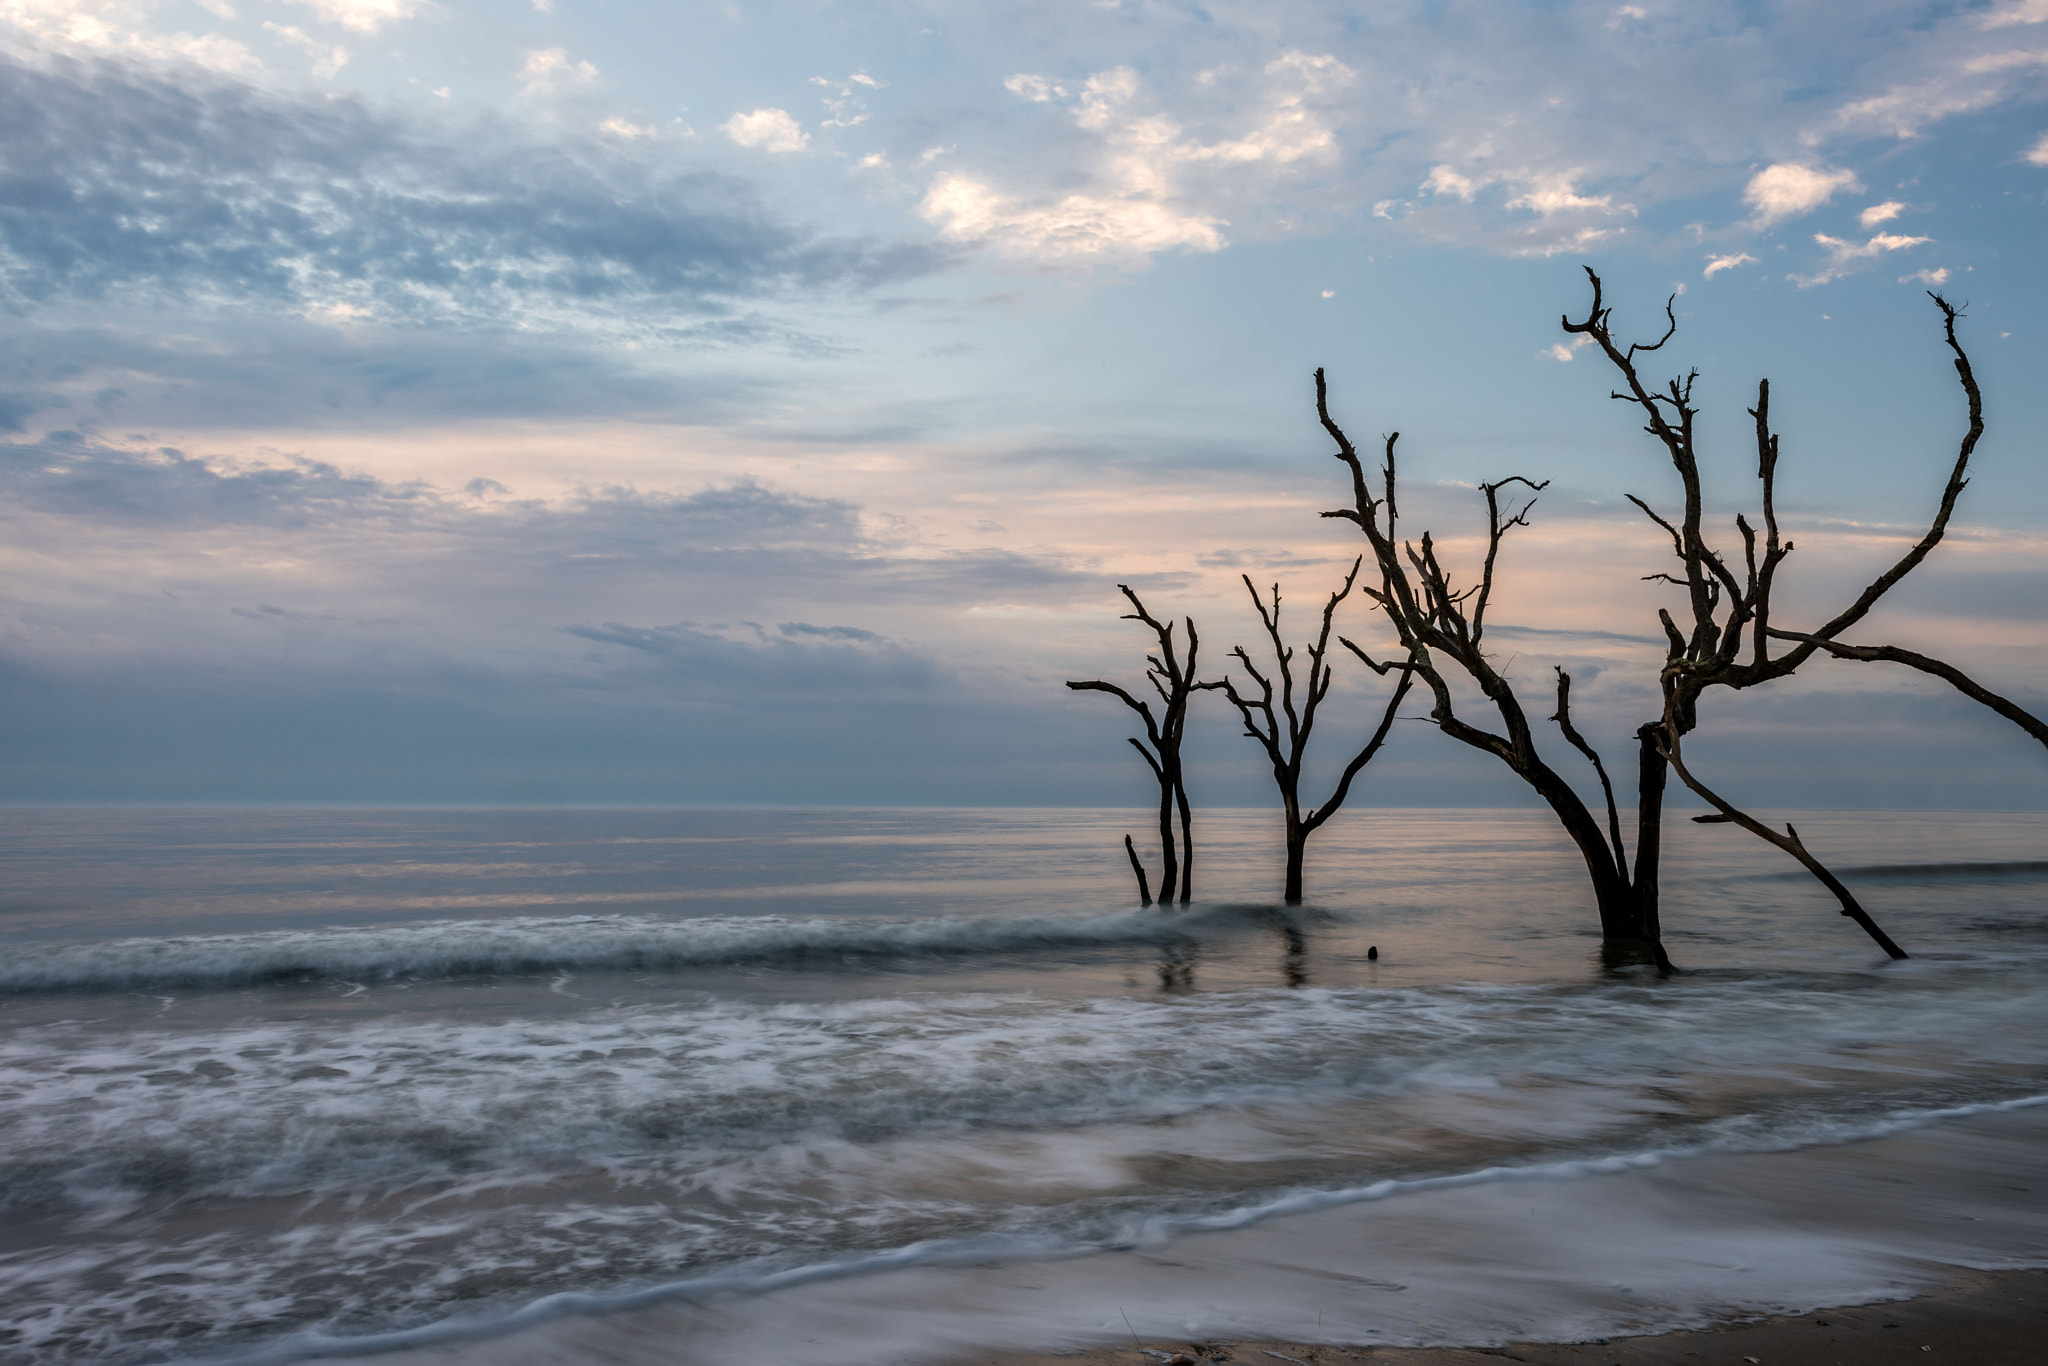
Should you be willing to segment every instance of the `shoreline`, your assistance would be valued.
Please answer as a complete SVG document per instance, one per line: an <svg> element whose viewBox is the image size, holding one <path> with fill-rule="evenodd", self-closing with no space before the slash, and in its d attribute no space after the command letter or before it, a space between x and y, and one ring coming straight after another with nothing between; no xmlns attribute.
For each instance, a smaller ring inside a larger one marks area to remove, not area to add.
<svg viewBox="0 0 2048 1366"><path fill-rule="evenodd" d="M1949 1366L2033 1366L2048 1350L2048 1268L1988 1271L1940 1265L1938 1285L1910 1298L1739 1320L1708 1327L1587 1342L1513 1342L1500 1346L1402 1346L1243 1340L1224 1343L1142 1339L1142 1345L1110 1345L1054 1351L990 1351L950 1357L945 1366L1160 1366L1179 1355L1173 1366L1225 1364L1319 1366L1365 1361L1383 1366L1498 1366L1503 1361L1542 1366L1744 1366L1886 1366L1890 1363L1945 1363Z"/></svg>

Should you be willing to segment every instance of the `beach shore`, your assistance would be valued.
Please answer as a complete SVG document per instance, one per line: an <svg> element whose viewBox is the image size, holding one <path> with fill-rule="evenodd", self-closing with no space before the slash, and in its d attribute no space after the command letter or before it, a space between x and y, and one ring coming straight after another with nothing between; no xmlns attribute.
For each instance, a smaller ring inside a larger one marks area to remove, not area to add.
<svg viewBox="0 0 2048 1366"><path fill-rule="evenodd" d="M1744 1366L1885 1366L1938 1362L1953 1366L2030 1366L2048 1360L2048 1270L1985 1272L1948 1267L1938 1288L1908 1300L1822 1310L1795 1316L1772 1316L1705 1329L1578 1343L1517 1343L1495 1347L1410 1347L1274 1342L1199 1343L1166 1340L1063 1352L986 1352L958 1358L951 1366L1159 1366L1177 1355L1196 1363L1232 1362L1260 1366L1291 1362L1319 1366L1365 1361L1381 1366L1496 1366L1505 1361L1541 1366Z"/></svg>

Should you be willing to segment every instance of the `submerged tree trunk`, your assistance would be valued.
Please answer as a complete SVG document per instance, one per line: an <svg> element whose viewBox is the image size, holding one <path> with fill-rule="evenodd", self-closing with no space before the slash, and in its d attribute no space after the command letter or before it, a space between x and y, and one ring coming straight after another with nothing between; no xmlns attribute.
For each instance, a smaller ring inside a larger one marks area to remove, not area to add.
<svg viewBox="0 0 2048 1366"><path fill-rule="evenodd" d="M1637 902L1639 922L1646 938L1661 942L1659 891L1663 798L1668 776L1668 764L1657 742L1659 727L1652 723L1639 728L1639 795L1635 865L1632 880Z"/></svg>
<svg viewBox="0 0 2048 1366"><path fill-rule="evenodd" d="M1285 860L1284 903L1291 906L1299 905L1303 899L1304 867L1307 832L1304 828L1298 803L1290 800L1285 807Z"/></svg>

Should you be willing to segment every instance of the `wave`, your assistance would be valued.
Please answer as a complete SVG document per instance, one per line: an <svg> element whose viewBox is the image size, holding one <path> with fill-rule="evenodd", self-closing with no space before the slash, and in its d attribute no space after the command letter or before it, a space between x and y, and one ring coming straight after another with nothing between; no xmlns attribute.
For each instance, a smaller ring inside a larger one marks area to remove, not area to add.
<svg viewBox="0 0 2048 1366"><path fill-rule="evenodd" d="M1922 881L1971 881L1997 879L2025 880L2048 877L2048 861L2027 860L1935 862L1842 866L1832 870L1840 877L1870 880ZM1754 875L1761 880L1804 881L1811 876L1803 870Z"/></svg>
<svg viewBox="0 0 2048 1366"><path fill-rule="evenodd" d="M623 1312L675 1300L770 1292L825 1281L924 1267L958 1266L996 1261L1063 1260L1163 1244L1177 1237L1245 1228L1268 1220L1346 1206L1489 1184L1536 1181L1573 1181L1640 1170L1699 1157L1778 1153L1876 1140L1979 1115L2010 1113L2048 1105L2048 1095L2038 1094L1995 1101L1898 1111L1874 1118L1791 1132L1767 1131L1612 1155L1504 1165L1339 1188L1297 1190L1218 1211L1130 1212L1107 1228L940 1238L813 1262L742 1266L611 1294L577 1291L552 1293L498 1316L464 1315L397 1331L349 1336L303 1331L258 1350L215 1359L243 1366L373 1354L494 1338L564 1317Z"/></svg>
<svg viewBox="0 0 2048 1366"><path fill-rule="evenodd" d="M18 948L0 966L0 992L103 991L230 987L296 980L360 981L562 971L644 970L854 956L936 956L1076 948L1110 944L1171 942L1242 914L1214 907L1073 917L879 919L871 917L797 919L779 916L666 919L628 915L437 921L421 924L129 939Z"/></svg>

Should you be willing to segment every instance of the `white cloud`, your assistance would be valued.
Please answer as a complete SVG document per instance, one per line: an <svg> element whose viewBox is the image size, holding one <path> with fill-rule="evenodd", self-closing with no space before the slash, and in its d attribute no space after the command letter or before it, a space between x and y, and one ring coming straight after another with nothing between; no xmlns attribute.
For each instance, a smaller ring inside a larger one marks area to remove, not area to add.
<svg viewBox="0 0 2048 1366"><path fill-rule="evenodd" d="M1579 334L1572 337L1569 341L1557 343L1545 349L1541 354L1561 363L1568 363L1572 361L1577 350L1592 343L1592 338L1585 334Z"/></svg>
<svg viewBox="0 0 2048 1366"><path fill-rule="evenodd" d="M654 138L659 132L653 125L636 125L618 116L612 116L604 120L598 127L601 132L628 139Z"/></svg>
<svg viewBox="0 0 2048 1366"><path fill-rule="evenodd" d="M1004 88L1031 102L1044 103L1056 98L1066 98L1066 89L1040 76L1021 73L1004 80Z"/></svg>
<svg viewBox="0 0 2048 1366"><path fill-rule="evenodd" d="M1794 163L1778 163L1765 168L1752 177L1745 190L1744 200L1755 212L1756 226L1768 226L1784 219L1808 213L1824 205L1840 190L1861 188L1855 172L1845 169L1826 169Z"/></svg>
<svg viewBox="0 0 2048 1366"><path fill-rule="evenodd" d="M1189 135L1179 121L1145 107L1149 98L1137 71L1125 65L1095 72L1073 94L1041 76L1014 75L1004 83L1011 92L1034 102L1069 101L1073 126L1091 137L1094 159L1086 188L1037 193L999 188L986 176L951 172L934 181L919 210L955 240L986 242L1009 254L1055 263L1132 262L1167 249L1220 250L1224 215L1197 203L1231 197L1244 176L1285 176L1298 164L1325 164L1337 151L1336 135L1319 106L1320 97L1354 80L1352 68L1327 55L1288 51L1260 67L1246 99L1232 110L1243 132L1206 140Z"/></svg>
<svg viewBox="0 0 2048 1366"><path fill-rule="evenodd" d="M564 48L557 48L529 51L519 72L524 94L531 95L549 93L568 87L588 84L598 79L599 71L588 61L572 61Z"/></svg>
<svg viewBox="0 0 2048 1366"><path fill-rule="evenodd" d="M1907 207L1900 201L1887 201L1865 208L1859 215L1859 225L1868 230L1896 218Z"/></svg>
<svg viewBox="0 0 2048 1366"><path fill-rule="evenodd" d="M1336 291L1326 289L1321 292L1321 297L1325 299L1330 299L1336 297Z"/></svg>
<svg viewBox="0 0 2048 1366"><path fill-rule="evenodd" d="M550 15L555 14L555 0L531 0L533 9L538 13Z"/></svg>
<svg viewBox="0 0 2048 1366"><path fill-rule="evenodd" d="M742 146L777 154L789 154L803 151L809 139L796 120L787 112L779 108L765 107L746 113L736 113L719 128L733 141Z"/></svg>
<svg viewBox="0 0 2048 1366"><path fill-rule="evenodd" d="M2025 159L2032 164L2039 166L2048 166L2048 134L2044 134L2029 150L2025 155Z"/></svg>
<svg viewBox="0 0 2048 1366"><path fill-rule="evenodd" d="M1901 284L1916 282L1935 287L1945 284L1951 276L1950 270L1945 268L1925 269L1898 278Z"/></svg>
<svg viewBox="0 0 2048 1366"><path fill-rule="evenodd" d="M1141 256L1177 247L1216 252L1225 244L1216 219L1179 213L1167 206L1136 197L1113 198L1076 193L1042 206L1025 204L965 175L947 174L936 179L919 208L920 213L956 240L986 242L1012 254L1055 262L1080 262Z"/></svg>
<svg viewBox="0 0 2048 1366"><path fill-rule="evenodd" d="M1581 172L1575 170L1538 177L1531 188L1506 202L1509 209L1526 209L1545 215L1584 210L1596 210L1606 213L1634 212L1631 205L1614 206L1610 196L1587 197L1576 193L1575 182Z"/></svg>
<svg viewBox="0 0 2048 1366"><path fill-rule="evenodd" d="M1981 28L1992 29L2048 22L2048 0L2010 0L2005 4L1994 8L1979 19Z"/></svg>
<svg viewBox="0 0 2048 1366"><path fill-rule="evenodd" d="M323 79L331 79L350 60L346 48L317 39L296 26L285 26L265 21L261 27L282 40L302 49L314 58L312 74Z"/></svg>
<svg viewBox="0 0 2048 1366"><path fill-rule="evenodd" d="M1440 164L1433 167L1419 188L1423 192L1434 195L1455 197L1467 203L1472 203L1482 184L1446 165Z"/></svg>
<svg viewBox="0 0 2048 1366"><path fill-rule="evenodd" d="M1860 243L1816 233L1813 240L1827 249L1829 254L1821 269L1811 276L1788 275L1801 289L1823 285L1843 276L1887 253L1927 243L1931 238L1879 233Z"/></svg>
<svg viewBox="0 0 2048 1366"><path fill-rule="evenodd" d="M1736 269L1744 265L1757 263L1758 258L1746 253L1739 253L1710 257L1703 273L1703 278L1711 278L1720 271Z"/></svg>
<svg viewBox="0 0 2048 1366"><path fill-rule="evenodd" d="M324 22L366 33L374 33L386 25L413 17L421 7L418 0L291 0L311 10Z"/></svg>

